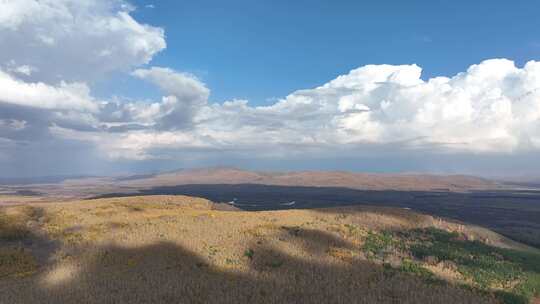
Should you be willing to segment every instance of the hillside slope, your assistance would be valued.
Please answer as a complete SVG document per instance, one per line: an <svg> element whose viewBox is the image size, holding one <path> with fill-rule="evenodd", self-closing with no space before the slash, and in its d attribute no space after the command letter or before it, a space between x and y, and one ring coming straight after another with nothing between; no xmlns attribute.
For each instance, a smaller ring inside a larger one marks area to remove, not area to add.
<svg viewBox="0 0 540 304"><path fill-rule="evenodd" d="M312 171L290 172L263 172L249 171L233 168L210 168L204 169L179 170L174 172L145 176L137 176L121 179L120 185L140 187L149 186L168 186L190 184L256 184L290 186L325 187L343 187L355 189L384 190L390 189L395 190L441 190L458 191L478 189L494 189L500 186L496 182L472 176L456 175L395 174L382 174L356 173L341 171Z"/></svg>
<svg viewBox="0 0 540 304"><path fill-rule="evenodd" d="M164 302L187 303L445 303L525 303L540 292L540 254L485 229L458 224L401 209L364 207L305 210L250 212L237 211L200 199L181 196L148 196L46 204L36 204L2 207L0 213L0 303L153 303Z"/></svg>

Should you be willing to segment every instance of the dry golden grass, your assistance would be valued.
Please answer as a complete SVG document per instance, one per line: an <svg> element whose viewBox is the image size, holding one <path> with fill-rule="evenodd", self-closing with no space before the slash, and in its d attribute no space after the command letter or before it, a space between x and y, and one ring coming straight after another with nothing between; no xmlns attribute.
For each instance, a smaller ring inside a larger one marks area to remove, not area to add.
<svg viewBox="0 0 540 304"><path fill-rule="evenodd" d="M497 303L493 296L456 286L463 280L454 272L439 265L429 266L437 276L449 282L445 284L427 282L421 277L401 272L388 272L381 261L369 260L361 250L369 231L393 230L397 231L426 227L436 227L451 231L460 231L472 239L493 238L494 245L513 246L506 240L485 231L424 216L406 210L364 207L335 209L252 212L218 211L206 200L181 196L148 196L34 205L30 207L11 206L0 209L0 215L10 223L8 227L32 227L24 237L35 240L31 243L54 242L55 249L40 253L41 247L22 244L15 250L8 241L0 244L0 303L292 303ZM15 262L5 263L3 257Z"/></svg>
<svg viewBox="0 0 540 304"><path fill-rule="evenodd" d="M25 239L30 233L29 222L36 222L42 215L41 209L30 206L16 206L18 207L6 208L5 211L0 212L0 241L15 241Z"/></svg>
<svg viewBox="0 0 540 304"><path fill-rule="evenodd" d="M32 254L23 248L17 247L9 247L5 248L0 248L0 278L17 277L21 277L31 275L37 271L37 263L35 259Z"/></svg>
<svg viewBox="0 0 540 304"><path fill-rule="evenodd" d="M43 200L43 197L39 196L26 196L16 195L4 194L0 194L0 206L3 205L7 205L20 203L37 202Z"/></svg>

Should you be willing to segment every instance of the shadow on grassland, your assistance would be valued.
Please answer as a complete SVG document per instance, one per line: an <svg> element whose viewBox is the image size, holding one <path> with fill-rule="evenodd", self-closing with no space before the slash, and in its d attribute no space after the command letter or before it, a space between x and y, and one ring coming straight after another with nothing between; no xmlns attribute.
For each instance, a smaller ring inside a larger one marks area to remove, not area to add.
<svg viewBox="0 0 540 304"><path fill-rule="evenodd" d="M88 249L86 258L68 257L56 269L32 276L8 281L0 281L0 303L209 303L494 303L494 299L469 290L442 283L431 283L417 276L397 271L393 271L352 254L358 247L354 244L326 232L288 227L283 227L270 238L254 237L246 243L244 255L236 258L245 268L219 267L214 262L175 243L165 242L134 248L111 246ZM317 258L328 254L331 249L342 260L322 263ZM283 248L298 248L296 255Z"/></svg>
<svg viewBox="0 0 540 304"><path fill-rule="evenodd" d="M40 219L44 220L44 211L42 208L25 206L15 207L11 213L6 213L4 209L0 209L0 279L15 276L23 276L35 273L39 270L39 265L47 262L51 256L59 248L59 243L49 238L47 234L42 231L38 228Z"/></svg>
<svg viewBox="0 0 540 304"><path fill-rule="evenodd" d="M100 197L108 197L142 195L185 195L201 197L217 202L229 202L237 199L237 207L246 211L296 209L307 209L359 205L366 205L408 208L427 214L453 219L485 227L493 230L515 240L535 247L540 248L540 191L516 191L512 190L490 191L456 192L444 191L406 191L366 190L332 187L308 187L243 184L228 185L222 184L199 184L157 187L141 190L135 194L108 194ZM295 201L295 205L288 205L290 201Z"/></svg>

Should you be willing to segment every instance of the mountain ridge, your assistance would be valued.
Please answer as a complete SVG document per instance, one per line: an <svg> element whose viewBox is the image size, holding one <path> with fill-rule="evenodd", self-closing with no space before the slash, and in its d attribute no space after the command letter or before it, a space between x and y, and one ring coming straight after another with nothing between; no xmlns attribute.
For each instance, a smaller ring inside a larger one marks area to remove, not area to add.
<svg viewBox="0 0 540 304"><path fill-rule="evenodd" d="M167 186L191 184L258 184L288 186L329 187L342 187L356 189L379 190L433 190L460 191L490 189L496 189L502 187L501 183L484 178L466 175L444 175L409 173L359 173L344 171L290 171L286 172L272 171L250 171L232 167L215 167L209 168L185 169L143 176L136 178L125 177L117 181L122 185L137 186Z"/></svg>

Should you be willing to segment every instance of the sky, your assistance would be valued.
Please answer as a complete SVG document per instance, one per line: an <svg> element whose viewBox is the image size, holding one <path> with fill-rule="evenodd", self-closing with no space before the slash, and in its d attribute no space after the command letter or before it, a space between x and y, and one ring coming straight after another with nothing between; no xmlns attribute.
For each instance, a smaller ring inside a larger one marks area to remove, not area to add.
<svg viewBox="0 0 540 304"><path fill-rule="evenodd" d="M418 172L496 176L540 176L540 19L535 16L540 7L538 1L322 1L243 1L4 0L0 2L0 176L13 177L76 174L106 175L161 171L183 167L230 166L262 170L346 170L376 172Z"/></svg>

